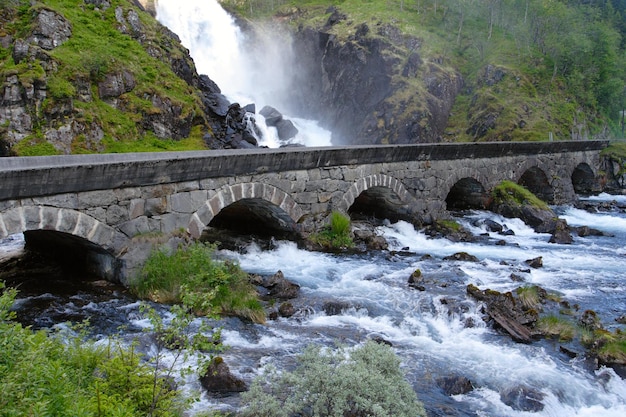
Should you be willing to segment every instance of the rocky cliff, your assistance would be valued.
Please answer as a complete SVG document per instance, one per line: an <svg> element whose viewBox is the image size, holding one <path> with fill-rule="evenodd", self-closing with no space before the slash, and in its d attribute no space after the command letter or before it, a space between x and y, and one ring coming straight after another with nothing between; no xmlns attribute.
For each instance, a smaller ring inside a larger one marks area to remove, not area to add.
<svg viewBox="0 0 626 417"><path fill-rule="evenodd" d="M339 144L397 144L441 141L447 124L450 111L463 84L463 79L457 71L443 65L441 58L424 58L421 53L422 41L418 38L402 34L399 29L390 24L380 22L351 24L348 35L338 36L334 28L346 20L347 16L334 7L326 11L328 18L321 27L300 25L294 35L294 50L298 52L296 75L292 88L299 93L294 95L294 106L320 120L333 132L333 142ZM301 11L295 8L280 17L290 20L297 20Z"/></svg>
<svg viewBox="0 0 626 417"><path fill-rule="evenodd" d="M140 4L123 0L102 0L29 2L14 0L1 10L0 49L0 155L17 154L21 155L139 150L157 150L177 141L186 140L182 148L199 148L250 147L256 142L246 131L245 112L239 106L232 106L220 92L219 87L206 76L199 76L192 60L176 35L158 23Z"/></svg>

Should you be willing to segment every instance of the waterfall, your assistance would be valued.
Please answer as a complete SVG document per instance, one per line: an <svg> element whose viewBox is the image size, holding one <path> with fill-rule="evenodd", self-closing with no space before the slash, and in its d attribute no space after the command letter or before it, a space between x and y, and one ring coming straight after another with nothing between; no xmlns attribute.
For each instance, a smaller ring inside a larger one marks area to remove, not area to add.
<svg viewBox="0 0 626 417"><path fill-rule="evenodd" d="M158 0L156 5L157 19L180 37L182 44L188 49L200 74L205 74L218 84L224 95L232 102L238 102L243 106L253 102L258 110L267 104L278 110L299 129L299 133L292 142L309 146L330 146L330 132L320 127L316 121L298 118L290 116L286 98L290 93L290 70L293 66L293 54L289 35L272 26L255 25L255 39L248 38L237 25L233 17L224 10L217 0L196 1L192 0ZM263 132L263 137L258 144L271 147L283 145L278 138L275 129L266 127L262 116L257 114L256 119Z"/></svg>

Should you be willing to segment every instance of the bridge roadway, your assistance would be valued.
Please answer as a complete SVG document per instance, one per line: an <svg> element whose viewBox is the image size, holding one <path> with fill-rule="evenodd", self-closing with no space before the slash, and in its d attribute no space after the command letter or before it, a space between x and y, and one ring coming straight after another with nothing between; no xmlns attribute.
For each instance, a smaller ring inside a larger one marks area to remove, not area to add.
<svg viewBox="0 0 626 417"><path fill-rule="evenodd" d="M209 226L238 227L253 231L261 225L278 233L308 233L321 226L332 210L426 223L446 215L447 208L481 207L488 198L488 191L502 180L511 180L522 184L551 203L569 202L576 198L576 192L590 192L596 187L600 164L599 151L608 145L606 141L566 141L560 142L505 142L265 149L121 154L106 154L0 158L0 238L23 232L27 242L45 251L61 248L63 253L81 253L98 275L127 283L146 257L146 235L176 236L185 231L197 239Z"/></svg>

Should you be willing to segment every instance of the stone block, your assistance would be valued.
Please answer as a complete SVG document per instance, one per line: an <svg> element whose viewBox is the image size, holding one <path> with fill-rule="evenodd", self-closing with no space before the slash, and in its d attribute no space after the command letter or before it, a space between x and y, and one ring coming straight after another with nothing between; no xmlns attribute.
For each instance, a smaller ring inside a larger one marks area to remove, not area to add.
<svg viewBox="0 0 626 417"><path fill-rule="evenodd" d="M309 204L318 203L319 201L319 197L317 192L302 192L295 195L294 198L299 204Z"/></svg>
<svg viewBox="0 0 626 417"><path fill-rule="evenodd" d="M169 213L161 216L160 215L161 231L166 234L171 234L182 230L186 231L189 225L191 215L182 213Z"/></svg>
<svg viewBox="0 0 626 417"><path fill-rule="evenodd" d="M152 186L142 187L141 192L142 190L141 198L148 199L153 199L167 196L172 194L175 189L175 185L171 184L164 184Z"/></svg>
<svg viewBox="0 0 626 417"><path fill-rule="evenodd" d="M134 199L140 198L142 194L142 191L140 187L129 187L125 188L116 189L115 192L118 201L122 202L123 201L128 201Z"/></svg>
<svg viewBox="0 0 626 417"><path fill-rule="evenodd" d="M42 205L55 207L62 208L77 209L79 205L78 200L78 195L75 193L67 193L50 196L40 197L36 197L32 198L32 205Z"/></svg>
<svg viewBox="0 0 626 417"><path fill-rule="evenodd" d="M208 199L208 192L205 190L197 190L195 191L185 192L174 194L170 197L170 206L172 211L182 213L192 213L198 210Z"/></svg>
<svg viewBox="0 0 626 417"><path fill-rule="evenodd" d="M317 169L313 169L306 171L308 172L308 176L310 181L316 181L321 179L321 172L319 168L315 168Z"/></svg>
<svg viewBox="0 0 626 417"><path fill-rule="evenodd" d="M133 237L139 234L148 233L153 231L151 224L146 216L142 216L135 219L130 220L121 224L117 226L122 233L128 237Z"/></svg>
<svg viewBox="0 0 626 417"><path fill-rule="evenodd" d="M168 200L164 195L163 197L149 198L145 200L145 205L144 209L147 216L153 216L161 214L168 212Z"/></svg>
<svg viewBox="0 0 626 417"><path fill-rule="evenodd" d="M85 215L86 214L102 222L107 223L107 212L106 208L100 207L95 207L85 210L84 209Z"/></svg>
<svg viewBox="0 0 626 417"><path fill-rule="evenodd" d="M77 194L78 201L77 206L78 209L81 209L93 207L102 207L112 205L117 203L117 198L116 193L112 190L98 190L96 191L90 191L82 192Z"/></svg>
<svg viewBox="0 0 626 417"><path fill-rule="evenodd" d="M210 190L216 190L228 184L229 180L228 178L211 178L207 179L199 180L199 184L201 189Z"/></svg>
<svg viewBox="0 0 626 417"><path fill-rule="evenodd" d="M193 191L199 190L200 186L199 181L188 181L186 182L176 183L174 192L177 193Z"/></svg>
<svg viewBox="0 0 626 417"><path fill-rule="evenodd" d="M141 216L145 214L145 200L140 198L136 198L131 200L128 208L129 216L129 220L131 220Z"/></svg>
<svg viewBox="0 0 626 417"><path fill-rule="evenodd" d="M106 224L112 226L130 220L128 210L125 208L118 205L114 205L107 208L106 217Z"/></svg>

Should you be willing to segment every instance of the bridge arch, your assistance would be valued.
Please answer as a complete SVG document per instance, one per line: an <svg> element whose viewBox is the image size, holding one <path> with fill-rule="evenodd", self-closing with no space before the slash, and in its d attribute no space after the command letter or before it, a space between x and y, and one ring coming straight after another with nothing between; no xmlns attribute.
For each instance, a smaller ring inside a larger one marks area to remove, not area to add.
<svg viewBox="0 0 626 417"><path fill-rule="evenodd" d="M387 218L392 221L396 221L402 219L410 220L410 215L408 206L410 195L404 186L401 181L391 176L383 174L375 174L359 179L353 183L343 195L341 199L335 208L340 212L358 215L370 214L380 218Z"/></svg>
<svg viewBox="0 0 626 417"><path fill-rule="evenodd" d="M525 187L539 198L549 204L554 203L555 197L555 193L554 188L551 184L544 170L537 166L532 166L524 171L520 178L518 179L517 183Z"/></svg>
<svg viewBox="0 0 626 417"><path fill-rule="evenodd" d="M192 214L188 228L190 234L195 238L199 238L204 230L215 219L219 221L218 216L226 208L226 212L222 214L228 217L235 217L239 215L249 215L259 209L258 215L265 219L272 218L276 223L278 228L295 232L296 225L304 213L296 201L288 194L282 190L270 184L255 182L248 182L231 185L226 185L218 189L215 194L208 199L202 207Z"/></svg>
<svg viewBox="0 0 626 417"><path fill-rule="evenodd" d="M26 243L26 247L46 255L67 271L77 271L86 272L111 281L120 281L120 258L128 246L129 239L120 232L88 215L72 209L43 206L20 206L0 213L0 238L23 232Z"/></svg>
<svg viewBox="0 0 626 417"><path fill-rule="evenodd" d="M451 187L445 200L447 209L452 210L479 209L486 209L489 203L489 193L481 183L475 179L470 177L464 177L458 181Z"/></svg>
<svg viewBox="0 0 626 417"><path fill-rule="evenodd" d="M119 256L127 246L128 238L113 228L86 214L72 209L43 206L20 206L0 213L0 239L13 234L35 231L41 231L56 232L81 238L93 245L100 247L114 256Z"/></svg>
<svg viewBox="0 0 626 417"><path fill-rule="evenodd" d="M445 180L440 189L440 199L446 203L446 210L474 208L484 208L488 204L489 190L494 186L493 181L488 178L482 170L477 169L467 166L463 166L459 168L452 170Z"/></svg>
<svg viewBox="0 0 626 417"><path fill-rule="evenodd" d="M574 169L571 175L571 179L574 190L576 194L584 195L588 195L592 194L597 191L598 187L594 172L590 165L584 162L577 165Z"/></svg>

